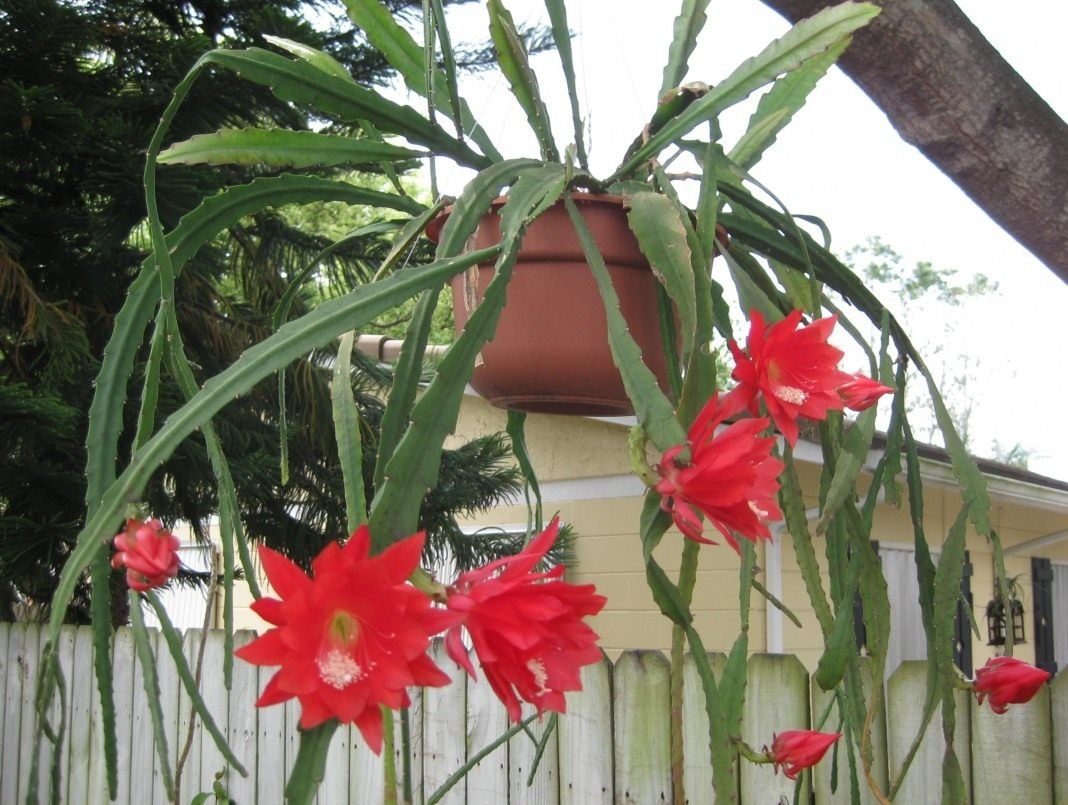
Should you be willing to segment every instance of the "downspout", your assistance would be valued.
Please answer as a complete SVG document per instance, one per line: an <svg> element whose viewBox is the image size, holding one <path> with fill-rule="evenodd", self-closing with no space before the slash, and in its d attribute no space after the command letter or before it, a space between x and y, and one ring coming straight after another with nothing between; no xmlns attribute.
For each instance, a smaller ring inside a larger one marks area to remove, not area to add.
<svg viewBox="0 0 1068 805"><path fill-rule="evenodd" d="M771 539L765 544L765 584L769 593L781 601L783 594L782 561L782 539L786 533L786 522L778 522L771 526ZM765 605L766 619L766 652L771 653L785 653L783 612L766 601ZM805 522L811 522L819 517L820 512L818 506L805 510Z"/></svg>
<svg viewBox="0 0 1068 805"><path fill-rule="evenodd" d="M384 335L362 334L357 337L355 346L362 353L381 362L391 363L396 361L399 356L405 340ZM447 345L432 345L427 345L424 353L426 357L441 357L448 349Z"/></svg>

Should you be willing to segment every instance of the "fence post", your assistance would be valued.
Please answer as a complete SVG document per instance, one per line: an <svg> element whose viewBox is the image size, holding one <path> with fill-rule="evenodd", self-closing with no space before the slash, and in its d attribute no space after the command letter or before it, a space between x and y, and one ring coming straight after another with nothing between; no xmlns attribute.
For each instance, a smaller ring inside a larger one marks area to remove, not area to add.
<svg viewBox="0 0 1068 805"><path fill-rule="evenodd" d="M1061 671L1050 685L1050 706L1052 730L1054 801L1058 805L1068 805L1068 673Z"/></svg>
<svg viewBox="0 0 1068 805"><path fill-rule="evenodd" d="M922 705L926 698L927 661L909 660L902 663L887 682L888 754L891 781L896 777L922 722ZM897 803L926 802L933 792L940 792L942 788L942 761L945 748L941 725L941 706L937 705L916 757L896 798ZM972 760L969 746L971 741L970 698L966 691L957 691L955 695L956 707L956 730L954 744L961 767L969 802L972 794L971 770Z"/></svg>
<svg viewBox="0 0 1068 805"><path fill-rule="evenodd" d="M1048 687L1043 687L1031 701L1025 704L1011 705L1004 714L996 714L987 705L973 705L971 722L974 805L1001 805L1009 800L1030 805L1053 805L1053 769L1051 713Z"/></svg>
<svg viewBox="0 0 1068 805"><path fill-rule="evenodd" d="M771 745L774 734L787 730L808 728L810 724L809 705L809 676L801 662L793 655L771 654L754 654L749 659L747 669L747 687L742 729L743 740L756 749ZM795 785L780 772L776 774L772 766L742 762L740 770L741 803L775 803L785 796L787 801L793 801ZM807 785L802 787L798 802L804 805L810 801Z"/></svg>
<svg viewBox="0 0 1068 805"><path fill-rule="evenodd" d="M713 778L710 751L709 724L703 690L696 664L691 653L685 655L683 678L683 717L684 785L688 802L692 805L708 805L716 801L712 786ZM726 654L709 652L707 656L714 675L719 680L726 662Z"/></svg>
<svg viewBox="0 0 1068 805"><path fill-rule="evenodd" d="M851 802L851 789L850 772L843 737L814 770L813 777L815 800L818 805ZM873 777L882 792L887 792L886 700L884 696L880 703L871 727L871 737ZM823 691L812 681L812 728L824 731L835 731L842 720L833 691ZM860 673L866 702L870 702L872 693L872 665L868 658L860 658ZM857 772L861 804L868 805L878 802L866 780L858 758ZM837 752L837 780L832 794L833 752ZM827 720L822 725L817 721L829 707Z"/></svg>
<svg viewBox="0 0 1068 805"><path fill-rule="evenodd" d="M616 800L621 805L648 805L672 800L670 769L670 695L669 662L659 651L626 651L617 660L613 673L614 695L613 699Z"/></svg>
<svg viewBox="0 0 1068 805"><path fill-rule="evenodd" d="M482 674L477 682L467 679L466 741L468 757L472 757L493 742L510 727L506 710ZM466 779L467 801L471 803L485 802L503 803L508 787L508 747L505 743L483 759L471 770Z"/></svg>
<svg viewBox="0 0 1068 805"><path fill-rule="evenodd" d="M582 692L567 693L567 713L559 718L560 805L611 805L614 801L612 745L612 666L605 657L601 662L586 666L581 670Z"/></svg>

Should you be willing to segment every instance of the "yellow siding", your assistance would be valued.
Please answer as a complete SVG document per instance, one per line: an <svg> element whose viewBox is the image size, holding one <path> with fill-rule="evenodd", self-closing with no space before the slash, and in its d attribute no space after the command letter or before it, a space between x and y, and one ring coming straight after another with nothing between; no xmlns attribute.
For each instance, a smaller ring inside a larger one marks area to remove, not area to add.
<svg viewBox="0 0 1068 805"><path fill-rule="evenodd" d="M647 586L637 525L641 507L641 498L632 497L603 500L566 502L546 505L546 517L557 513L577 531L574 546L575 561L566 578L574 583L593 584L608 599L605 609L591 622L601 638L600 645L612 658L627 648L670 649L671 625L657 609ZM702 548L694 595L693 610L708 650L729 650L739 630L738 601L738 580L739 558L728 546ZM669 575L677 576L682 545L682 536L670 531L654 554ZM526 521L525 507L506 507L473 521L472 525L506 524ZM755 651L766 646L762 598L754 594L750 639Z"/></svg>
<svg viewBox="0 0 1068 805"><path fill-rule="evenodd" d="M531 459L540 480L544 481L612 475L630 472L630 467L624 428L611 423L571 416L528 415L525 428L526 440ZM451 447L480 435L506 429L506 412L493 407L479 397L466 396L457 428L447 445Z"/></svg>

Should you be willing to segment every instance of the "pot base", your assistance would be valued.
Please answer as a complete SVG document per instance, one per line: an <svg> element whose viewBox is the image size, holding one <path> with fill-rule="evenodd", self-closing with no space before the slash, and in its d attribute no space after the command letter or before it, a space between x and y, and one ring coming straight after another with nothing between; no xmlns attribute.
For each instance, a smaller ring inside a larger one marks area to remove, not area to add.
<svg viewBox="0 0 1068 805"><path fill-rule="evenodd" d="M485 345L470 382L474 389L496 407L535 413L595 416L626 416L634 412L608 345L606 316L599 291L563 204L556 204L541 215L527 228L494 339ZM629 330L641 350L644 361L665 389L667 370L659 329L658 282L629 228L622 202L618 197L575 194L574 199L603 256ZM471 268L452 279L456 327L461 329L495 273L492 263ZM496 244L501 239L498 206L481 220L470 247L481 248Z"/></svg>
<svg viewBox="0 0 1068 805"><path fill-rule="evenodd" d="M634 411L629 402L622 404L617 400L605 400L574 398L563 398L555 396L540 398L523 396L517 397L485 397L486 400L496 407L530 413L598 417L616 417L633 415Z"/></svg>

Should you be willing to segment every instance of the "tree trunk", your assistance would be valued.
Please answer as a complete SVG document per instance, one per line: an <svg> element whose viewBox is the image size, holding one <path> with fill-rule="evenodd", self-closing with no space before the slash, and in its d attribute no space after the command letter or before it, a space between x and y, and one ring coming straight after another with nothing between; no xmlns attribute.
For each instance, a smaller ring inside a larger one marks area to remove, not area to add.
<svg viewBox="0 0 1068 805"><path fill-rule="evenodd" d="M1068 126L999 54L952 0L879 0L883 11L867 28L860 30L838 64L882 109L904 140L915 146L1005 230L1063 280L1068 280ZM793 23L835 3L824 0L762 0Z"/></svg>

